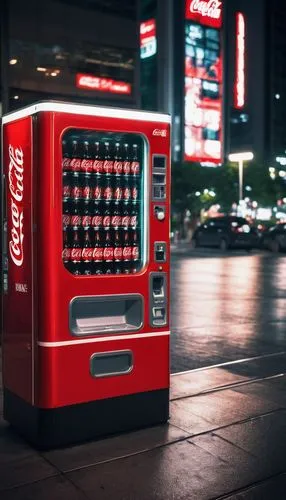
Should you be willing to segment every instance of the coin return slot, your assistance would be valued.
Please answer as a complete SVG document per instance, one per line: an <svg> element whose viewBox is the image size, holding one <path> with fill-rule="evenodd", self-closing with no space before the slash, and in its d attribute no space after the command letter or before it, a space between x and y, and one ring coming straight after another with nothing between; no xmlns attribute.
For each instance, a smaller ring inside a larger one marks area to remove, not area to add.
<svg viewBox="0 0 286 500"><path fill-rule="evenodd" d="M70 330L72 334L79 336L129 331L136 331L142 326L143 316L143 298L139 295L134 295L130 296L117 296L109 297L104 296L98 297L79 297L72 300L70 304L69 319Z"/></svg>
<svg viewBox="0 0 286 500"><path fill-rule="evenodd" d="M164 297L164 278L159 276L153 278L153 293L154 297Z"/></svg>

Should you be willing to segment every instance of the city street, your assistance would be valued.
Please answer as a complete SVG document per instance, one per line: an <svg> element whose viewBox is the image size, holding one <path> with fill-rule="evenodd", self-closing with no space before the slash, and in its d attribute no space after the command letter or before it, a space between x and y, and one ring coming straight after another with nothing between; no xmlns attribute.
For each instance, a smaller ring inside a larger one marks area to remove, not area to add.
<svg viewBox="0 0 286 500"><path fill-rule="evenodd" d="M216 250L204 249L193 251L186 244L173 248L172 259L171 294L172 299L171 312L171 369L173 373L241 359L266 355L286 351L286 294L285 287L286 255L255 251L251 254L241 251L235 251L223 254Z"/></svg>

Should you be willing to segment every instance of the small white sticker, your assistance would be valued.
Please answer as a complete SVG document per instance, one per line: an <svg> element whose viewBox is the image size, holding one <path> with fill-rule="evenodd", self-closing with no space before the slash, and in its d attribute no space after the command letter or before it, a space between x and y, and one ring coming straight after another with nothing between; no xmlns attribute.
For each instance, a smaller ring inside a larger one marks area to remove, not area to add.
<svg viewBox="0 0 286 500"><path fill-rule="evenodd" d="M19 283L15 283L15 289L17 292L24 293L28 293L28 285L26 284Z"/></svg>

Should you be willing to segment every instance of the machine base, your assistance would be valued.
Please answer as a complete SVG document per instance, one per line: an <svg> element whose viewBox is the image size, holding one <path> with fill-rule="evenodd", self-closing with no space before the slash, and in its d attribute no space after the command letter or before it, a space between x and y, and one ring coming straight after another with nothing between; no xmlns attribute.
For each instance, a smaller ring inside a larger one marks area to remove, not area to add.
<svg viewBox="0 0 286 500"><path fill-rule="evenodd" d="M166 422L169 417L169 390L165 389L113 398L51 409L42 409L31 405L4 387L4 418L28 441L38 449L49 449L82 442L112 434L129 431Z"/></svg>

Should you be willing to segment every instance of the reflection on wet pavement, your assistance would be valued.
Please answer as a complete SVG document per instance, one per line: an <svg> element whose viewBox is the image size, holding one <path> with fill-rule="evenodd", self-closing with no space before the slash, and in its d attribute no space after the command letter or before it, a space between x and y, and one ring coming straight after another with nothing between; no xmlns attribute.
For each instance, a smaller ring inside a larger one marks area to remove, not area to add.
<svg viewBox="0 0 286 500"><path fill-rule="evenodd" d="M171 365L172 371L182 371L232 360L272 353L286 350L286 291L285 287L286 265L286 257L282 255L274 256L270 254L246 255L230 255L224 256L215 256L208 258L194 258L190 256L173 256L172 264L171 292L172 296L171 313L172 348Z"/></svg>

